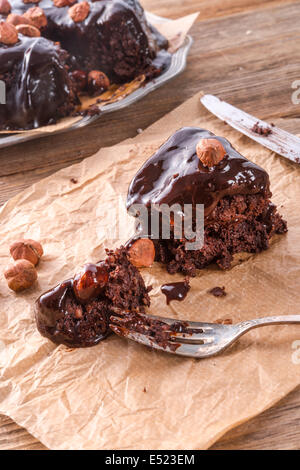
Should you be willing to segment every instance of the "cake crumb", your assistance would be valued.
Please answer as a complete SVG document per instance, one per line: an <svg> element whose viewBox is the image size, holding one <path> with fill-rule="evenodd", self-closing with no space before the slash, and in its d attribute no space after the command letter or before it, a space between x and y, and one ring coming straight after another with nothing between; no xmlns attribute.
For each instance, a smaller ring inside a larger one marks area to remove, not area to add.
<svg viewBox="0 0 300 470"><path fill-rule="evenodd" d="M78 180L75 178L71 178L70 181L71 183L76 184L78 183Z"/></svg>
<svg viewBox="0 0 300 470"><path fill-rule="evenodd" d="M224 297L228 294L225 292L225 288L224 286L222 287L216 286L208 291L208 292L216 297Z"/></svg>
<svg viewBox="0 0 300 470"><path fill-rule="evenodd" d="M260 122L258 120L253 126L251 129L251 131L259 135L266 136L266 137L270 135L272 133L272 129L271 129L268 127L264 127L258 123Z"/></svg>
<svg viewBox="0 0 300 470"><path fill-rule="evenodd" d="M144 387L143 392L146 393L147 391L146 387Z"/></svg>

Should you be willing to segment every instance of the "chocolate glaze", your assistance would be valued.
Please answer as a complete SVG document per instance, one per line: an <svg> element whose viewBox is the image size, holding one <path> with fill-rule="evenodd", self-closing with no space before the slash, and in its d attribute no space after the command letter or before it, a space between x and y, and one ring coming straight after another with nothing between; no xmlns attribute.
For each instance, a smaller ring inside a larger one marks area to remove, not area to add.
<svg viewBox="0 0 300 470"><path fill-rule="evenodd" d="M142 204L149 208L151 204L166 204L170 206L174 204L204 204L204 212L207 219L222 197L229 196L261 193L266 197L271 197L268 174L261 168L238 153L225 138L216 136L209 131L199 128L186 128L181 129L171 136L167 141L140 169L130 184L127 200L127 210L134 204ZM212 168L204 167L196 153L196 145L202 139L211 137L218 139L223 145L227 154L221 162Z"/></svg>
<svg viewBox="0 0 300 470"><path fill-rule="evenodd" d="M42 37L34 38L25 37L20 34L18 43L13 46L1 46L0 51L0 78L4 78L6 85L6 105L0 105L0 127L6 128L23 129L37 127L51 122L56 118L62 117L70 113L78 102L73 91L73 85L65 68L67 53L52 42Z"/></svg>
<svg viewBox="0 0 300 470"><path fill-rule="evenodd" d="M129 262L126 249L122 247L114 252L108 251L107 259L96 264L87 264L78 275L71 279L65 281L40 296L35 304L35 316L38 329L41 334L57 344L64 344L70 347L88 347L96 345L110 334L109 321L111 315L117 311L144 312L144 308L150 304L148 293L152 287L146 287L138 270Z"/></svg>
<svg viewBox="0 0 300 470"><path fill-rule="evenodd" d="M171 301L183 301L186 297L190 289L190 286L188 281L183 281L185 282L177 282L165 284L161 286L161 290L162 292L166 297L166 301L167 305L169 305Z"/></svg>
<svg viewBox="0 0 300 470"><path fill-rule="evenodd" d="M98 309L92 320L87 322L85 329L81 328L81 330L77 327L75 319L75 325L71 324L68 332L60 324L69 313L67 303L79 306L80 312L83 312L83 320L86 314L86 310L80 304L74 293L73 284L73 278L62 283L40 296L35 305L35 314L37 326L40 333L56 344L64 344L70 347L88 347L96 345L110 334L109 323L109 319L111 312L108 303L103 300L94 305ZM78 317L78 324L82 320Z"/></svg>
<svg viewBox="0 0 300 470"><path fill-rule="evenodd" d="M168 41L154 28L147 23L143 9L137 0L100 0L93 2L89 1L90 13L84 21L76 23L71 19L68 13L69 7L57 8L51 0L41 0L38 5L44 12L49 23L42 31L42 35L54 41L59 41L61 45L70 55L69 63L73 69L94 70L100 70L106 73L113 82L120 82L129 81L151 65L160 49L167 49ZM12 13L21 14L36 5L30 3L24 4L22 0L11 0ZM161 54L164 58L160 66L169 64L170 55L166 52Z"/></svg>

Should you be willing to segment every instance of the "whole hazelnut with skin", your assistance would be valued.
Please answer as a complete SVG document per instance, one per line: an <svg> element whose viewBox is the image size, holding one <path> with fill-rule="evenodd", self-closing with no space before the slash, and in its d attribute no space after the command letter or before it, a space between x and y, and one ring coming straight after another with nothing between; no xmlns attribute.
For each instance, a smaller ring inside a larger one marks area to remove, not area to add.
<svg viewBox="0 0 300 470"><path fill-rule="evenodd" d="M10 14L9 14L6 20L7 23L14 25L14 26L27 24L32 25L32 22L27 18L23 16L16 14L12 14L14 13Z"/></svg>
<svg viewBox="0 0 300 470"><path fill-rule="evenodd" d="M23 14L24 18L28 19L31 23L32 24L39 29L44 28L47 24L47 19L45 14L43 10L39 7L33 7L29 9Z"/></svg>
<svg viewBox="0 0 300 470"><path fill-rule="evenodd" d="M81 302L86 302L91 300L95 298L100 295L106 285L108 281L109 275L107 268L103 262L96 264L88 264L84 266L81 272L76 275L73 280L73 288L76 298Z"/></svg>
<svg viewBox="0 0 300 470"><path fill-rule="evenodd" d="M4 275L7 281L9 288L14 291L17 292L30 288L34 283L37 279L37 272L33 264L23 258L22 260L18 260L13 264L12 264L5 270Z"/></svg>
<svg viewBox="0 0 300 470"><path fill-rule="evenodd" d="M89 72L88 77L88 91L91 95L102 92L108 89L110 85L110 82L107 76L103 72L95 70Z"/></svg>
<svg viewBox="0 0 300 470"><path fill-rule="evenodd" d="M11 11L11 6L8 0L0 0L0 14L6 15L10 13Z"/></svg>
<svg viewBox="0 0 300 470"><path fill-rule="evenodd" d="M131 263L138 268L143 267L149 267L153 264L155 257L155 247L153 241L149 239L145 238L140 238L134 242L128 249L128 256Z"/></svg>
<svg viewBox="0 0 300 470"><path fill-rule="evenodd" d="M199 141L197 145L196 150L197 155L204 166L208 167L212 167L218 164L226 155L226 151L221 143L218 139L210 138L206 139L203 139Z"/></svg>
<svg viewBox="0 0 300 470"><path fill-rule="evenodd" d="M0 24L0 43L7 45L13 45L17 43L18 41L18 34L16 28L11 24L1 21Z"/></svg>
<svg viewBox="0 0 300 470"><path fill-rule="evenodd" d="M24 259L36 266L43 254L43 250L42 245L38 242L34 240L28 239L22 239L13 243L10 247L10 253L14 260Z"/></svg>
<svg viewBox="0 0 300 470"><path fill-rule="evenodd" d="M68 13L71 19L75 22L81 22L85 20L88 16L90 12L90 6L88 2L84 1L79 3L78 3L69 8L69 9Z"/></svg>

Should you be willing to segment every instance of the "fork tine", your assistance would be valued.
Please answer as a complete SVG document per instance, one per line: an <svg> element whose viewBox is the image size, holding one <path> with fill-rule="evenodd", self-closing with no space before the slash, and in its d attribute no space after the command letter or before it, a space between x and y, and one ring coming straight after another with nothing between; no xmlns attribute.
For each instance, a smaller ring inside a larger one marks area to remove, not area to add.
<svg viewBox="0 0 300 470"><path fill-rule="evenodd" d="M169 318L170 317L162 317L158 316L139 313L138 315L146 320L149 319L159 322L161 322L171 326L175 324L182 324L185 328L193 330L203 330L203 332L207 333L211 331L217 327L222 327L223 325L212 323L196 322ZM125 319L123 320L126 321L126 317L128 313L120 310L116 311L114 316L110 317L110 319L117 322L121 319Z"/></svg>
<svg viewBox="0 0 300 470"><path fill-rule="evenodd" d="M180 333L167 329L163 331L168 336L168 340L177 343L190 343L207 344L213 342L213 336L208 332L205 333L200 330L199 329L199 333L191 332L193 333L183 332ZM126 318L121 318L113 316L110 319L110 327L112 330L112 325L123 330L125 330L145 335L147 338L147 332L149 337L153 337L152 333L151 326L146 325L142 324L142 330L144 331L139 331L136 325L132 325L131 324L129 328L127 324Z"/></svg>
<svg viewBox="0 0 300 470"><path fill-rule="evenodd" d="M150 337L146 335L139 333L127 330L128 329L121 329L116 326L112 325L110 325L110 327L114 333L118 335L134 341L154 349L160 350L166 352L173 353L177 352L172 350L172 346L166 345L166 347L163 347L158 344ZM176 348L178 348L177 346L176 344Z"/></svg>
<svg viewBox="0 0 300 470"><path fill-rule="evenodd" d="M172 354L186 357L190 357L198 359L210 357L216 354L215 348L213 348L209 345L201 344L189 344L173 343L171 342L163 347L155 342L154 338L149 337L146 335L139 333L130 331L124 328L119 328L114 325L110 325L111 329L119 336L124 337L128 339L141 344L160 351L165 352Z"/></svg>
<svg viewBox="0 0 300 470"><path fill-rule="evenodd" d="M167 325L172 325L178 323L182 323L187 326L186 327L186 328L195 330L199 329L209 331L217 325L219 324L200 322L188 321L184 320L184 321L177 319L172 319L170 318L151 315L146 314L148 315L143 314L143 316L145 316L151 319L160 321L169 324Z"/></svg>

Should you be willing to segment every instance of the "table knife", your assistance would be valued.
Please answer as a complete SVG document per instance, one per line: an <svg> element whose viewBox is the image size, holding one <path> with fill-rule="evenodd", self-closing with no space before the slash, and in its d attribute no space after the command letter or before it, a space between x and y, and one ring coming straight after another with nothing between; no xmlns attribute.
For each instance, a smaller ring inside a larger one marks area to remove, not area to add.
<svg viewBox="0 0 300 470"><path fill-rule="evenodd" d="M243 134L267 148L288 159L296 163L300 164L300 138L281 129L272 124L270 124L255 117L225 102L213 95L207 94L200 99L201 103L213 114ZM272 131L267 135L260 135L252 130L256 124L263 129L269 129Z"/></svg>

